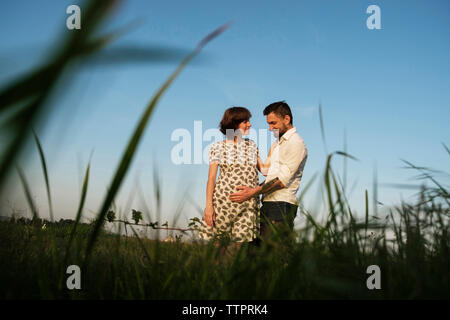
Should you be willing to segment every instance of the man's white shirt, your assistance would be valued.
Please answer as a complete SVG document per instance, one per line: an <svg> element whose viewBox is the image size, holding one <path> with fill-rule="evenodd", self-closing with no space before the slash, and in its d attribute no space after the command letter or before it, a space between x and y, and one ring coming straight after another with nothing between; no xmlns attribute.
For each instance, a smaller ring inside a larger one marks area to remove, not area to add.
<svg viewBox="0 0 450 320"><path fill-rule="evenodd" d="M302 176L307 157L307 149L303 139L299 136L295 127L293 127L284 133L282 137L271 146L270 166L266 180L267 182L277 177L283 184L287 188L285 188L263 195L262 201L281 201L293 204L298 205L297 198L297 194Z"/></svg>

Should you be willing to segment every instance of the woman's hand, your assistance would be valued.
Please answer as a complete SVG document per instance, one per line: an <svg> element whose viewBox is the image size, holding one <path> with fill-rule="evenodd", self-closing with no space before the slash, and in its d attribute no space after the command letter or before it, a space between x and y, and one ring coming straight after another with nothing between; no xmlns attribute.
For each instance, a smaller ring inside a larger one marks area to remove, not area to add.
<svg viewBox="0 0 450 320"><path fill-rule="evenodd" d="M207 205L204 211L204 220L208 226L212 227L215 219L215 213L212 205Z"/></svg>

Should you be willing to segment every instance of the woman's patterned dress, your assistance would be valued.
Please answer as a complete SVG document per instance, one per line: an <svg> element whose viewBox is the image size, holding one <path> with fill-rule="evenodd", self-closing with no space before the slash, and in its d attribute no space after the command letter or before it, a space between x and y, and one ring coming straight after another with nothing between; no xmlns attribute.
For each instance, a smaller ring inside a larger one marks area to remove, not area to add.
<svg viewBox="0 0 450 320"><path fill-rule="evenodd" d="M215 237L228 236L233 241L238 242L251 241L257 237L259 224L258 218L259 216L259 202L257 196L241 203L233 202L229 199L230 194L237 192L236 186L241 186L257 187L259 181L257 167L257 159L259 152L255 142L248 139L244 139L239 142L235 143L225 141L212 143L210 150L209 157L210 162L215 161L219 163L220 171L219 176L216 182L213 195L213 206L215 214L215 221L213 227L208 226L203 219L199 232L199 238L209 240Z"/></svg>

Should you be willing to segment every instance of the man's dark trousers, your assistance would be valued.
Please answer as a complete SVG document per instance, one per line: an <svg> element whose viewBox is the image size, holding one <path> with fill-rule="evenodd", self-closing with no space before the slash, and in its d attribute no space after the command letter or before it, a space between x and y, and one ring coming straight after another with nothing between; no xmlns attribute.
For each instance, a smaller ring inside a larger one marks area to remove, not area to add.
<svg viewBox="0 0 450 320"><path fill-rule="evenodd" d="M294 222L297 212L298 206L287 202L279 201L264 201L262 205L260 213L260 232L262 239L267 239L273 235L275 228L276 234L281 237L285 237L291 234L293 230Z"/></svg>

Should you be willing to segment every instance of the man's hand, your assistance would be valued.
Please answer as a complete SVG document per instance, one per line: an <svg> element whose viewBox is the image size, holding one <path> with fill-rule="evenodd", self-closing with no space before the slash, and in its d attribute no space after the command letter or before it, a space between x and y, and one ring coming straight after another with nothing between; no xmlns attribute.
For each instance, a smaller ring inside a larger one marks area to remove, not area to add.
<svg viewBox="0 0 450 320"><path fill-rule="evenodd" d="M240 192L234 193L230 195L229 199L234 202L241 202L245 201L249 199L256 193L256 189L248 187L249 186L239 186L238 185L237 190L241 190Z"/></svg>

